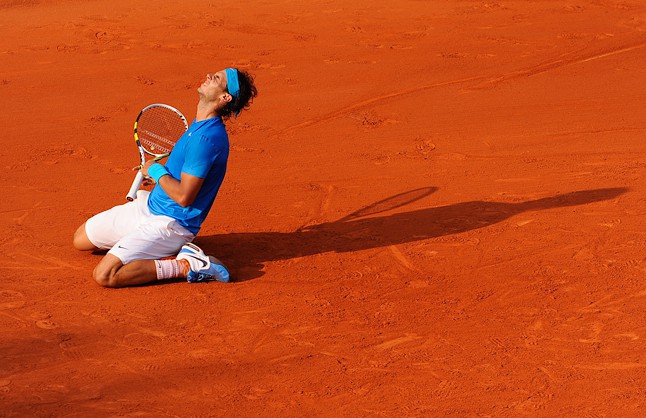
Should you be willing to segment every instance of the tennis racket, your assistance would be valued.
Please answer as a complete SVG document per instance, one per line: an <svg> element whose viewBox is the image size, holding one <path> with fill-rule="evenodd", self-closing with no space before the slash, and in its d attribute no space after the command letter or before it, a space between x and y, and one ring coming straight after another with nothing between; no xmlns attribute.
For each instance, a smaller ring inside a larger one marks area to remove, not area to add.
<svg viewBox="0 0 646 418"><path fill-rule="evenodd" d="M168 156L175 144L188 128L187 120L181 112L173 107L165 104L151 104L141 110L134 124L134 139L139 150L141 166L142 168L147 158L151 157L157 161ZM133 201L138 190L144 178L141 168L137 173L130 189L125 198L129 201Z"/></svg>

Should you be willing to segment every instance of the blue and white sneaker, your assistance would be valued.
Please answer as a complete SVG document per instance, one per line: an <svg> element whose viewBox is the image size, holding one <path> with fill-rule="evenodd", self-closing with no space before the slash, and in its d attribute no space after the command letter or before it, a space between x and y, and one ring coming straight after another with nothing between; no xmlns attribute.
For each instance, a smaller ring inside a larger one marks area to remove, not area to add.
<svg viewBox="0 0 646 418"><path fill-rule="evenodd" d="M222 282L230 282L230 276L228 271L221 261L214 257L206 255L201 248L192 243L188 243L183 246L176 258L179 260L187 260L190 266L190 270L187 279L189 283L204 282L216 280Z"/></svg>

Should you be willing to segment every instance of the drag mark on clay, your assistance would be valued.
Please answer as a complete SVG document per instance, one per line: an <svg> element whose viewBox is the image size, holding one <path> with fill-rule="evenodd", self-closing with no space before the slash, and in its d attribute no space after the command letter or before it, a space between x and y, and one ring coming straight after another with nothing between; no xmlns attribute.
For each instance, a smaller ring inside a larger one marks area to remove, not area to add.
<svg viewBox="0 0 646 418"><path fill-rule="evenodd" d="M35 213L37 210L50 209L54 206L40 206L42 203L42 201L38 201L31 209L15 209L3 211L0 211L1 214L7 213L20 212L24 212L16 217L11 219L18 225L23 225L23 224L28 215Z"/></svg>
<svg viewBox="0 0 646 418"><path fill-rule="evenodd" d="M321 116L291 126L284 129L276 134L278 135L327 121L341 116L345 116L350 112L368 107L374 104L381 102L434 88L447 86L486 79L488 76L476 76L426 85L388 94L376 96L341 108L337 110Z"/></svg>
<svg viewBox="0 0 646 418"><path fill-rule="evenodd" d="M324 191L319 208L319 216L323 216L324 215L329 211L331 203L331 196L332 196L335 189L335 187L331 185L327 185L329 186L325 186Z"/></svg>
<svg viewBox="0 0 646 418"><path fill-rule="evenodd" d="M601 341L599 337L604 327L604 324L600 322L596 322L591 325L592 331L587 339L579 339L580 342L585 343L596 343Z"/></svg>
<svg viewBox="0 0 646 418"><path fill-rule="evenodd" d="M285 355L271 359L268 361L271 363L282 363L288 360L290 360L301 357L303 355L301 354L287 354L289 355Z"/></svg>
<svg viewBox="0 0 646 418"><path fill-rule="evenodd" d="M409 270L417 272L418 271L411 263L407 258L395 245L390 245L389 249L391 253L398 262L404 267Z"/></svg>
<svg viewBox="0 0 646 418"><path fill-rule="evenodd" d="M323 221L324 217L330 210L332 197L335 191L336 187L331 185L323 186L312 182L308 187L310 191L320 192L320 202L308 217L308 221L298 228L300 230Z"/></svg>
<svg viewBox="0 0 646 418"><path fill-rule="evenodd" d="M641 42L636 44L617 48L606 52L589 54L578 57L567 57L573 53L564 54L561 58L556 59L527 68L496 76L476 76L429 84L392 93L377 96L357 102L321 116L288 127L277 133L276 136L343 116L347 116L348 112L372 106L372 105L434 88L463 84L471 82L481 82L472 87L464 89L465 91L485 89L506 81L518 78L531 76L547 72L551 70L570 65L578 64L632 51L646 46L646 42Z"/></svg>
<svg viewBox="0 0 646 418"><path fill-rule="evenodd" d="M638 334L631 332L627 332L629 333L625 333L615 334L614 337L622 338L626 338L632 341L635 341L640 339L639 335L636 335Z"/></svg>
<svg viewBox="0 0 646 418"><path fill-rule="evenodd" d="M588 329L588 336L578 339L579 342L587 344L597 344L605 341L605 337L603 336L606 322L615 318L624 316L623 308L631 303L632 299L646 296L646 291L641 291L618 299L611 295L605 296L598 300L593 302L586 306L578 309L578 313L592 315L605 318L605 322L599 321L593 321L587 325ZM640 336L634 332L613 333L612 337L616 339L628 339L632 341L639 340ZM611 363L615 365L620 364L616 367L612 366L594 366L584 367L596 370L615 369L622 369L624 363Z"/></svg>
<svg viewBox="0 0 646 418"><path fill-rule="evenodd" d="M606 52L587 54L580 56L569 57L574 53L568 53L564 54L559 58L549 61L524 69L517 70L512 72L493 77L467 90L474 90L485 89L510 80L523 77L528 77L547 72L556 69L571 65L583 63L635 50L646 46L646 42L641 42L634 45L619 47Z"/></svg>
<svg viewBox="0 0 646 418"><path fill-rule="evenodd" d="M646 295L646 290L644 290L633 294L623 298L612 300L612 295L608 295L603 297L597 301L593 302L586 306L578 309L579 312L584 313L594 313L600 311L604 308L610 312L619 313L622 312L617 309L611 307L619 305L622 306L630 300L634 298L645 297Z"/></svg>
<svg viewBox="0 0 646 418"><path fill-rule="evenodd" d="M623 370L640 369L646 367L646 364L631 362L615 362L611 363L603 363L583 364L575 365L574 367L582 369L595 370L603 371L604 370Z"/></svg>
<svg viewBox="0 0 646 418"><path fill-rule="evenodd" d="M539 365L538 369L545 374L552 383L556 382L557 381L553 375L546 367L540 366Z"/></svg>
<svg viewBox="0 0 646 418"><path fill-rule="evenodd" d="M10 318L19 322L24 325L27 323L22 319L18 317L5 312L1 312L0 310L0 315Z"/></svg>
<svg viewBox="0 0 646 418"><path fill-rule="evenodd" d="M646 46L646 41L635 44L600 53L595 53L577 57L568 58L572 53L565 54L560 58L527 68L496 76L481 76L469 77L429 84L404 90L394 93L385 94L366 99L350 105L342 107L332 112L288 127L277 133L277 136L289 132L347 115L349 112L368 107L372 105L434 88L463 84L476 81L481 83L466 89L464 91L484 89L508 80L540 74L551 70L569 65L578 64L632 51Z"/></svg>
<svg viewBox="0 0 646 418"><path fill-rule="evenodd" d="M400 345L422 339L422 338L415 334L407 334L404 336L400 337L389 340L375 346L374 345L374 349L381 350L387 350Z"/></svg>
<svg viewBox="0 0 646 418"><path fill-rule="evenodd" d="M18 253L17 255L23 258L30 258L36 261L41 265L40 270L47 270L70 269L77 270L84 270L83 267L68 263L57 257L45 256L35 256L31 254L23 253ZM28 268L34 264L32 263L22 263L13 261L9 261L2 266L0 266L0 270L18 270Z"/></svg>

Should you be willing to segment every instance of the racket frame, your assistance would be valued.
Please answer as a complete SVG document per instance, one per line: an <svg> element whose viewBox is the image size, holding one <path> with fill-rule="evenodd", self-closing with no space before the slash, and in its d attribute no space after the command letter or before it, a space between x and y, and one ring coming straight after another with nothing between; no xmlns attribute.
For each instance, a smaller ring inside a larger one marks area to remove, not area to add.
<svg viewBox="0 0 646 418"><path fill-rule="evenodd" d="M144 176L141 170L146 161L146 155L152 156L155 161L158 161L168 156L171 153L158 154L151 152L142 146L138 133L139 129L138 123L145 112L153 108L162 107L172 111L178 115L183 123L185 128L184 133L188 128L188 122L184 115L177 109L169 105L161 103L153 103L143 108L139 113L134 123L134 139L139 151L140 159L140 167L126 196L126 201L133 201L144 179ZM179 138L174 141L176 143Z"/></svg>

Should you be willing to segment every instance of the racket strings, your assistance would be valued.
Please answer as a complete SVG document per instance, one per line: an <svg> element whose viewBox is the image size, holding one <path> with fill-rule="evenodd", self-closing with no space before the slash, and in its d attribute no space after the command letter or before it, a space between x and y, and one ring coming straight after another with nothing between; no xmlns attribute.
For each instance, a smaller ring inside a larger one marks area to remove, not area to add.
<svg viewBox="0 0 646 418"><path fill-rule="evenodd" d="M138 132L141 145L150 151L156 154L161 154L170 153L175 144L175 142L160 136L153 132L150 132L146 130L141 130ZM148 138L155 138L153 140Z"/></svg>
<svg viewBox="0 0 646 418"><path fill-rule="evenodd" d="M172 149L179 138L183 135L186 130L186 124L180 115L169 109L161 107L156 107L145 111L141 116L137 124L137 135L142 146L151 153L159 155L169 153Z"/></svg>

